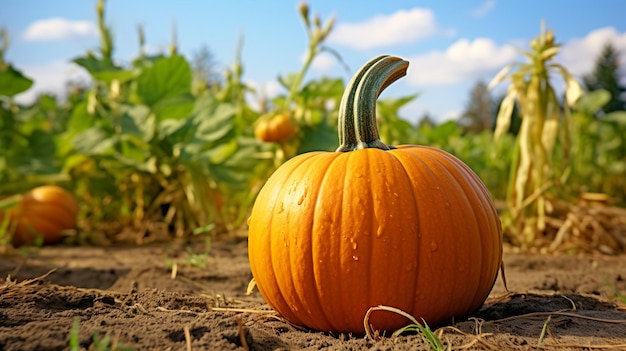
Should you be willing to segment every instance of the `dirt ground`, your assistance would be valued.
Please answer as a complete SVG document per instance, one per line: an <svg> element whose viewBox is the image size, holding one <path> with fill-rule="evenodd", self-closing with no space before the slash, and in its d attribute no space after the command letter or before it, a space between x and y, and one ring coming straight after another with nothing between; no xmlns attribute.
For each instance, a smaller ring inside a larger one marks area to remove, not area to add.
<svg viewBox="0 0 626 351"><path fill-rule="evenodd" d="M48 247L0 256L0 276L6 280L0 282L0 350L67 350L77 340L83 349L103 349L104 341L120 349L161 350L428 350L429 346L417 333L371 340L363 336L335 335L305 330L293 326L271 311L257 291L247 297L246 290L251 277L245 238L212 244L208 257L197 256L206 267L191 266L186 245L164 244L133 247ZM503 350L552 349L565 350L615 349L626 350L626 306L617 297L626 295L626 256L578 255L544 255L518 252L505 247L505 265L509 292L505 291L502 281L498 280L487 302L473 317L439 329L443 341L454 349ZM176 275L173 279L172 262L177 262ZM201 252L203 244L193 246L194 252Z"/></svg>

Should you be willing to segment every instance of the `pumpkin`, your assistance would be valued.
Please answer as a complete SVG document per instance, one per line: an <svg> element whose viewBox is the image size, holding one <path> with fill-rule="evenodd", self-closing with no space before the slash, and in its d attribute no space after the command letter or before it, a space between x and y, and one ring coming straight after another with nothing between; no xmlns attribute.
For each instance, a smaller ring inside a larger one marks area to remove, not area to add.
<svg viewBox="0 0 626 351"><path fill-rule="evenodd" d="M297 128L293 123L288 115L283 113L279 113L272 116L265 116L261 117L254 131L256 138L265 142L279 142L287 140L297 132Z"/></svg>
<svg viewBox="0 0 626 351"><path fill-rule="evenodd" d="M78 209L78 205L74 196L66 190L60 187L53 185L46 185L32 189L23 195L18 206L9 211L11 219L14 223L13 241L16 245L33 244L38 238L42 238L44 244L51 244L59 242L62 238L62 231L75 228Z"/></svg>
<svg viewBox="0 0 626 351"><path fill-rule="evenodd" d="M392 56L379 56L362 67L350 81L343 96L339 111L339 137L341 145L336 152L309 152L290 159L275 171L257 195L249 220L249 260L255 283L266 302L289 321L297 325L328 332L364 333L364 316L371 307L383 305L397 308L431 325L439 325L475 312L484 302L494 285L502 260L501 225L492 200L485 186L474 172L459 159L441 150L426 146L387 146L379 138L375 117L376 100L384 88L407 73L408 62ZM396 330L409 322L405 317L386 311L376 311L367 320L378 330Z"/></svg>

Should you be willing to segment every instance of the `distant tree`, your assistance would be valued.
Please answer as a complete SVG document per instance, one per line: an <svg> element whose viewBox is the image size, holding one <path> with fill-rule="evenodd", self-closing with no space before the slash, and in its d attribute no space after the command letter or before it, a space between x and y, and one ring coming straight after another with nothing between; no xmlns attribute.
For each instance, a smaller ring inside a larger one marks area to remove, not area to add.
<svg viewBox="0 0 626 351"><path fill-rule="evenodd" d="M493 100L490 94L486 83L482 81L478 81L471 90L470 94L470 98L463 113L460 118L458 123L466 132L477 133L493 129L494 114L493 105L494 107Z"/></svg>
<svg viewBox="0 0 626 351"><path fill-rule="evenodd" d="M191 61L191 66L195 80L204 84L208 87L218 86L221 78L214 55L207 46L202 46L198 51L194 52Z"/></svg>
<svg viewBox="0 0 626 351"><path fill-rule="evenodd" d="M423 128L431 128L435 126L436 126L435 117L431 116L429 112L425 112L422 116L418 121L417 123L417 127L418 129Z"/></svg>
<svg viewBox="0 0 626 351"><path fill-rule="evenodd" d="M603 108L603 112L608 113L614 111L626 110L626 96L625 98L626 87L620 84L620 80L619 53L612 43L607 43L596 60L594 68L592 72L584 76L583 80L586 90L591 91L602 89L607 90L611 95L611 99Z"/></svg>

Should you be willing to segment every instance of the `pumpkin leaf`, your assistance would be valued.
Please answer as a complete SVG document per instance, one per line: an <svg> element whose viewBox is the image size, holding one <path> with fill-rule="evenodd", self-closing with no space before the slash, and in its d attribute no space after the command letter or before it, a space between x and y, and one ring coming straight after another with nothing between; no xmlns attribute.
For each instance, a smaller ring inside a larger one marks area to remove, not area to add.
<svg viewBox="0 0 626 351"><path fill-rule="evenodd" d="M12 65L0 65L0 96L6 96L11 98L16 95L28 90L33 84L33 80L25 76L19 71L15 69Z"/></svg>
<svg viewBox="0 0 626 351"><path fill-rule="evenodd" d="M94 126L78 134L72 139L72 143L75 149L79 152L92 155L110 155L113 151L113 146L117 143L117 138L111 134L101 126Z"/></svg>
<svg viewBox="0 0 626 351"><path fill-rule="evenodd" d="M72 61L89 72L94 80L105 82L106 84L110 84L114 80L118 80L121 82L125 82L133 78L134 72L129 70L125 70L116 65L110 60L97 58L91 55L86 56L73 59Z"/></svg>
<svg viewBox="0 0 626 351"><path fill-rule="evenodd" d="M137 93L141 100L147 105L152 107L159 102L168 98L189 93L191 89L192 75L190 67L187 61L181 56L172 56L157 59L152 66L148 67L137 78Z"/></svg>
<svg viewBox="0 0 626 351"><path fill-rule="evenodd" d="M158 102L153 108L155 114L159 121L170 119L184 119L189 117L195 106L196 101L192 95L188 93L167 98L166 98Z"/></svg>
<svg viewBox="0 0 626 351"><path fill-rule="evenodd" d="M137 105L126 109L125 113L122 115L120 124L122 133L126 134L130 134L138 137L145 142L151 140L154 134L155 126L154 118L151 118L150 110L144 105Z"/></svg>

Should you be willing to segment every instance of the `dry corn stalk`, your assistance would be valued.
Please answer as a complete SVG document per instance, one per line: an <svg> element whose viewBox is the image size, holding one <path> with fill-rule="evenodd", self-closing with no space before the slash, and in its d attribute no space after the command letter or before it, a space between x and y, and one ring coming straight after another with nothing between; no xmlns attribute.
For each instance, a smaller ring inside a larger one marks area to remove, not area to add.
<svg viewBox="0 0 626 351"><path fill-rule="evenodd" d="M558 52L560 46L554 43L553 31L547 31L542 27L541 34L530 43L531 51L520 51L530 62L512 64L505 67L497 74L489 85L490 89L504 80L510 81L506 96L502 102L497 118L495 136L496 141L509 130L511 117L516 101L521 112L522 122L517 141L507 197L510 219L509 226L505 228L513 241L522 246L532 246L537 238L546 228L546 217L549 204L546 199L546 192L555 179L552 158L560 123L567 123L569 119L569 107L579 99L582 94L582 87L564 67L551 61ZM563 109L550 82L550 75L555 71L560 74L565 81L566 89ZM566 131L564 135L565 141L568 137L567 128L560 128Z"/></svg>

